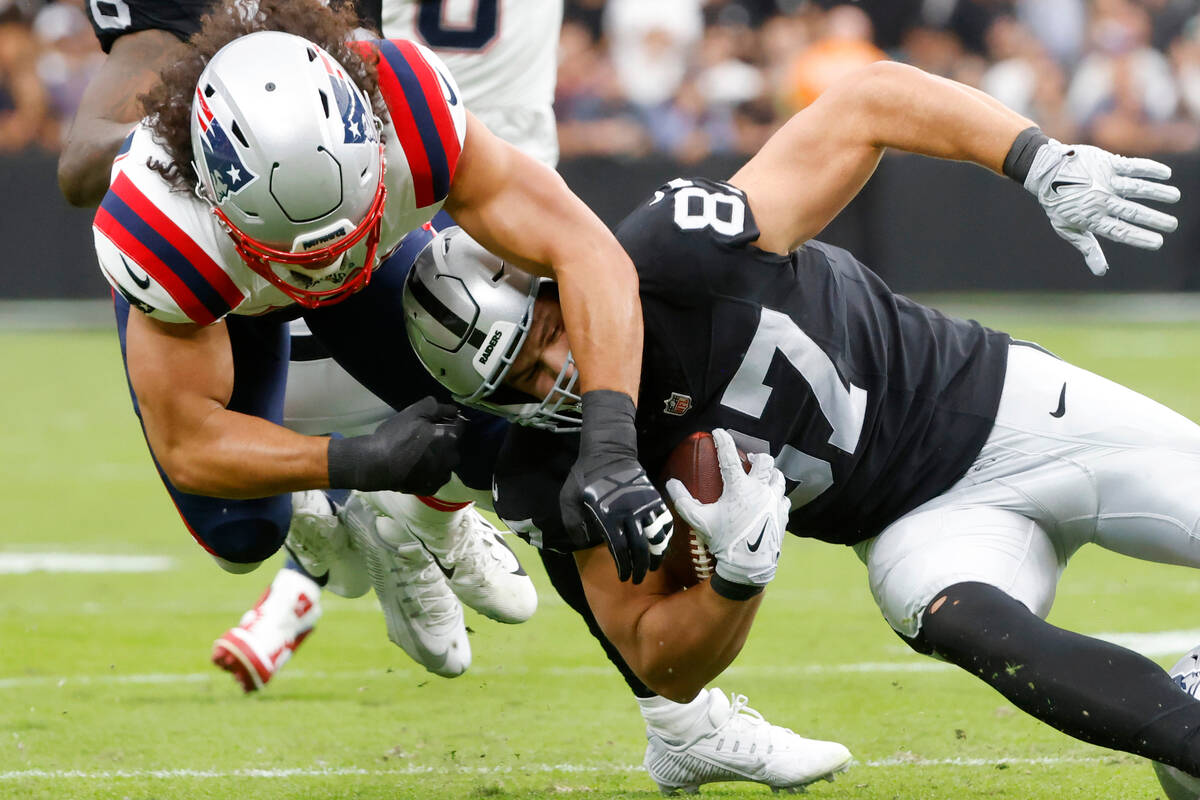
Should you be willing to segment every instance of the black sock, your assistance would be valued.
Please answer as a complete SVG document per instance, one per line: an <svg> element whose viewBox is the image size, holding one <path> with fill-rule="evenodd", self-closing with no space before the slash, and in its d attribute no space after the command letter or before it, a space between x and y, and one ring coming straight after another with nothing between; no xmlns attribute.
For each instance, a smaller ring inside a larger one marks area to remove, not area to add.
<svg viewBox="0 0 1200 800"><path fill-rule="evenodd" d="M923 615L922 629L914 648L928 647L939 656L982 678L1021 709L1063 732L1087 742L1140 755L1200 776L1200 703L1179 688L1162 668L1143 656L1119 646L1051 626L1009 595L985 583L959 583L938 594Z"/></svg>

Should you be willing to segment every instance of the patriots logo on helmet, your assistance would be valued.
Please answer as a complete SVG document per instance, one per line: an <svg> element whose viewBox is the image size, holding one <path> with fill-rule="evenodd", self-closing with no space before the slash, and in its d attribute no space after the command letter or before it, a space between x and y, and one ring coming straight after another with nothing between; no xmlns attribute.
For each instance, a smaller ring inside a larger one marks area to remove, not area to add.
<svg viewBox="0 0 1200 800"><path fill-rule="evenodd" d="M215 117L205 100L202 92L198 89L198 120L202 138L201 143L204 154L205 165L209 172L212 182L216 202L221 203L228 194L235 194L243 189L258 177L246 167L226 132Z"/></svg>
<svg viewBox="0 0 1200 800"><path fill-rule="evenodd" d="M353 144L376 140L374 126L367 114L367 109L361 94L354 88L349 79L340 68L331 63L328 59L322 57L322 61L330 78L334 96L344 127L344 143Z"/></svg>

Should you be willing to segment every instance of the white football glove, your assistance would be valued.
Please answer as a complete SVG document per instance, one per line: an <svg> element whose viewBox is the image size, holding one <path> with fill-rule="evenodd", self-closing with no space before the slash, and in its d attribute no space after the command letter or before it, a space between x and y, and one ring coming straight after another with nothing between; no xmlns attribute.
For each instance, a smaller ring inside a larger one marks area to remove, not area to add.
<svg viewBox="0 0 1200 800"><path fill-rule="evenodd" d="M1155 182L1170 179L1172 170L1166 165L1149 159L1118 156L1096 147L1083 145L1065 145L1051 138L1037 151L1024 183L1025 188L1036 196L1046 212L1056 233L1075 247L1084 255L1088 267L1097 276L1104 274L1109 266L1095 235L1147 250L1157 250L1164 241L1160 232L1173 232L1179 223L1175 217L1130 200L1134 199L1173 203L1181 197L1177 187Z"/></svg>
<svg viewBox="0 0 1200 800"><path fill-rule="evenodd" d="M745 473L733 438L724 429L715 429L713 434L723 486L722 494L715 503L703 504L694 499L684 485L677 479L668 480L666 487L678 515L692 527L717 560L716 573L727 582L748 586L763 587L773 579L791 505L785 495L785 479L768 453L750 453L751 472Z"/></svg>

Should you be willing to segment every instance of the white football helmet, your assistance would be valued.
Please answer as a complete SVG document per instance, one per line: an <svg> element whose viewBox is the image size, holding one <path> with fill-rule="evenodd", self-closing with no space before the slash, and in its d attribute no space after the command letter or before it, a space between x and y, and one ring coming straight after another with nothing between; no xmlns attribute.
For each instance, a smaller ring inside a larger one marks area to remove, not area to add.
<svg viewBox="0 0 1200 800"><path fill-rule="evenodd" d="M460 228L451 227L439 232L417 257L406 279L402 301L407 333L416 354L431 375L450 390L457 402L503 416L517 423L559 432L577 431L581 424L581 399L575 390L578 374L569 353L554 385L544 398L534 398L502 384L528 334L539 289L549 281L529 275L487 251Z"/></svg>
<svg viewBox="0 0 1200 800"><path fill-rule="evenodd" d="M373 113L370 99L358 88L343 67L322 48L296 35L262 30L237 39L218 50L201 74L193 101L191 135L198 196L209 203L248 266L301 305L311 307L341 301L366 284L374 266L386 196L380 124Z"/></svg>

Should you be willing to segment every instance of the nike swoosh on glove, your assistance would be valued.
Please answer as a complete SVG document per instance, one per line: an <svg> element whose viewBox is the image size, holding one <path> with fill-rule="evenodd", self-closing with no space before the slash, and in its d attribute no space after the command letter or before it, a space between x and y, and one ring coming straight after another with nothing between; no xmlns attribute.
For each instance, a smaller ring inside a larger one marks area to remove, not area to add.
<svg viewBox="0 0 1200 800"><path fill-rule="evenodd" d="M717 560L716 573L726 581L741 585L763 587L774 578L791 503L785 497L785 479L768 453L751 453L748 457L752 466L748 474L744 471L733 439L727 431L715 428L713 435L723 487L722 494L715 503L703 504L694 499L685 486L676 479L668 480L666 487L678 515L692 527Z"/></svg>
<svg viewBox="0 0 1200 800"><path fill-rule="evenodd" d="M1179 224L1175 217L1132 201L1140 199L1174 204L1181 195L1176 187L1158 182L1171 178L1171 167L1151 159L1122 157L1093 146L1064 144L1051 139L1038 149L1024 184L1025 188L1035 195L1049 217L1054 231L1083 254L1088 267L1097 276L1106 274L1108 263L1096 236L1148 250L1157 250L1163 243L1161 232L1173 232Z"/></svg>

